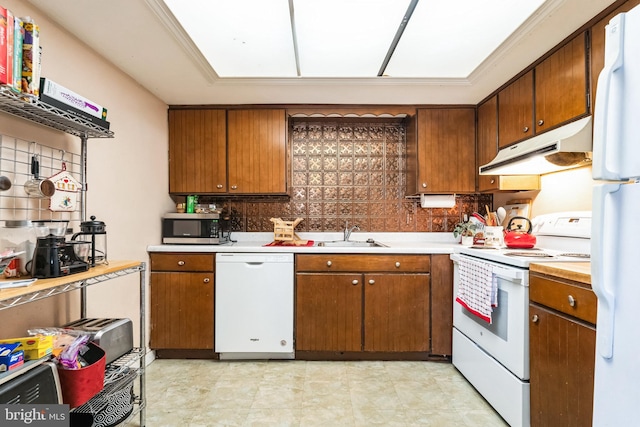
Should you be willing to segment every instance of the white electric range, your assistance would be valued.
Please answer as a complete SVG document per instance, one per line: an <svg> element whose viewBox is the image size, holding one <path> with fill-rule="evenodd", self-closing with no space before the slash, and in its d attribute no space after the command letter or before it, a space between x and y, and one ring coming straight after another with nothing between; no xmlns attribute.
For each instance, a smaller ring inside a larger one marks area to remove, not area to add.
<svg viewBox="0 0 640 427"><path fill-rule="evenodd" d="M590 261L591 211L581 211L544 215L532 219L532 231L538 241L533 249L519 249L475 247L461 248L459 252L451 255L454 265L454 292L457 297L461 288L468 292L468 278L460 279L471 271L482 271L496 281L496 306L490 309L490 321L472 307L454 301L453 314L453 346L452 363L512 427L530 425L529 366L529 321L528 317L529 297L529 266L531 262ZM466 280L467 285L461 287L461 280Z"/></svg>

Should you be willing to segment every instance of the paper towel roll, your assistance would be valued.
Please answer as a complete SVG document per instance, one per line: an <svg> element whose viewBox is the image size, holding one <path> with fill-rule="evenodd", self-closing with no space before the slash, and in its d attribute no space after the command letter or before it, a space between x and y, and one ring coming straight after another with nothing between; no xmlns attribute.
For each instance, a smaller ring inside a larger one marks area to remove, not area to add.
<svg viewBox="0 0 640 427"><path fill-rule="evenodd" d="M422 208L450 208L455 206L455 195L430 195L420 194L420 203Z"/></svg>

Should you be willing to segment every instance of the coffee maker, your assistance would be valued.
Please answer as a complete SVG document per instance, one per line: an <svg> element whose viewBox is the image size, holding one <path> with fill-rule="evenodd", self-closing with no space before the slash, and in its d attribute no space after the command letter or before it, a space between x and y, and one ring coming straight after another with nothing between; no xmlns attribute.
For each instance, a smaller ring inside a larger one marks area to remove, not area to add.
<svg viewBox="0 0 640 427"><path fill-rule="evenodd" d="M61 221L50 220L46 221L33 221L34 227L36 231L37 239L30 270L31 276L35 278L51 278L60 277L89 270L89 265L86 260L89 249L88 243L84 242L67 242L64 237L67 227L68 221Z"/></svg>
<svg viewBox="0 0 640 427"><path fill-rule="evenodd" d="M96 264L108 264L107 255L106 224L102 221L98 221L95 216L91 216L89 221L85 221L80 224L80 232L74 234L71 239L74 242L81 243L85 242L90 244L90 250L88 260L91 267L95 267Z"/></svg>

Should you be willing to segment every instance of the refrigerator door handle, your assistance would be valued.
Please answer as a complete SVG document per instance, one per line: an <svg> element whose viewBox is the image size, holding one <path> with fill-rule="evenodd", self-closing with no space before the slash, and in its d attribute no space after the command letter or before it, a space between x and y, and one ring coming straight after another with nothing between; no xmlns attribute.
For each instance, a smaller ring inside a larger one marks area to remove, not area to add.
<svg viewBox="0 0 640 427"><path fill-rule="evenodd" d="M614 227L607 227L614 222L610 220L605 222L604 218L610 218L616 213L610 212L607 205L611 201L612 193L617 192L622 184L603 184L594 186L593 191L592 245L591 250L591 257L597 261L591 263L592 288L598 299L598 309L596 345L598 352L603 358L610 359L613 355L613 338L615 315L615 293L613 288L617 282L615 270L610 264L609 258L613 252L613 248L609 248L611 237L615 232Z"/></svg>
<svg viewBox="0 0 640 427"><path fill-rule="evenodd" d="M623 66L624 26L624 13L613 18L607 26L606 37L605 65L598 78L598 91L596 101L594 118L593 159L592 172L594 179L605 179L616 180L620 179L617 172L608 168L607 147L618 141L619 123L620 112L610 103L611 93L611 85L615 72Z"/></svg>

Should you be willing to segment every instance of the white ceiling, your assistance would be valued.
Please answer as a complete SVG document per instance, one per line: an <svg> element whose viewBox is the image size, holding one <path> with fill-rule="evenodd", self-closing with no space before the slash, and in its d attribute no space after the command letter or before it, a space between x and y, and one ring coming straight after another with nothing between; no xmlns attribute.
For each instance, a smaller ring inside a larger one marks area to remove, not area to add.
<svg viewBox="0 0 640 427"><path fill-rule="evenodd" d="M161 0L112 0L108 1L82 0L28 0L36 7L103 56L169 105L190 104L292 104L300 103L329 104L475 104L530 64L594 16L611 4L615 0L549 0L503 44L466 78L411 78L389 77L352 78L220 78L187 36Z"/></svg>

